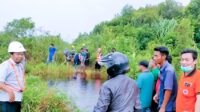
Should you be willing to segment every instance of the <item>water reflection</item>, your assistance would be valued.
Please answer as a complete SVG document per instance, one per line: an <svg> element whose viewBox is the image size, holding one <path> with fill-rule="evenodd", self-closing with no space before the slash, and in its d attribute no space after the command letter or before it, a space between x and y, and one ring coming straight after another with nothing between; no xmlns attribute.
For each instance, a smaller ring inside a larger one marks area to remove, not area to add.
<svg viewBox="0 0 200 112"><path fill-rule="evenodd" d="M80 110L84 112L91 112L96 104L98 99L99 93L99 91L101 87L103 81L101 79L101 74L99 73L92 74L88 75L84 72L82 73L78 73L73 76L70 80L60 81L49 81L49 83L48 83L50 87L55 87L57 88L64 93L66 93L67 96L70 97Z"/></svg>

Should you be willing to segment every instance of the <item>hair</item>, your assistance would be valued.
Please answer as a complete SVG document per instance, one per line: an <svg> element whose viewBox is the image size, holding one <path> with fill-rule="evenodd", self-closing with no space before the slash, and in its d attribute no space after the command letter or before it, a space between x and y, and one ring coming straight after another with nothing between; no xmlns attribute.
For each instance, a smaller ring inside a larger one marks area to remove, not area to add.
<svg viewBox="0 0 200 112"><path fill-rule="evenodd" d="M15 52L10 52L11 55L15 54L13 53Z"/></svg>
<svg viewBox="0 0 200 112"><path fill-rule="evenodd" d="M170 63L172 63L172 57L169 53L169 52L168 48L164 46L162 46L154 48L154 51L157 51L161 53L161 55L165 55L166 56L166 60Z"/></svg>
<svg viewBox="0 0 200 112"><path fill-rule="evenodd" d="M167 55L169 55L169 51L167 47L163 46L158 47L154 48L154 51L158 51L159 52L163 55L169 56Z"/></svg>
<svg viewBox="0 0 200 112"><path fill-rule="evenodd" d="M198 56L198 52L197 51L192 49L187 48L185 49L181 52L181 55L187 53L191 53L194 61L195 60L196 60Z"/></svg>
<svg viewBox="0 0 200 112"><path fill-rule="evenodd" d="M116 48L112 48L112 50L116 51Z"/></svg>
<svg viewBox="0 0 200 112"><path fill-rule="evenodd" d="M146 68L148 68L149 64L149 62L145 60L141 60L143 61L140 61L139 65L144 66Z"/></svg>
<svg viewBox="0 0 200 112"><path fill-rule="evenodd" d="M54 44L52 43L49 45L54 46Z"/></svg>
<svg viewBox="0 0 200 112"><path fill-rule="evenodd" d="M166 59L171 65L172 62L172 56L170 55L168 55Z"/></svg>

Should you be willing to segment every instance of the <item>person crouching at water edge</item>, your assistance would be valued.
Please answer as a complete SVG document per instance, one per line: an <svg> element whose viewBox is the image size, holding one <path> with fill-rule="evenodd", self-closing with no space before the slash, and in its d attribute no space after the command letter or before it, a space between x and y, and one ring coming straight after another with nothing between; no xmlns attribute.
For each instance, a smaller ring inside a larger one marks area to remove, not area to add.
<svg viewBox="0 0 200 112"><path fill-rule="evenodd" d="M93 112L133 112L135 111L134 108L139 109L141 109L139 98L139 90L136 84L136 82L127 76L125 75L129 70L130 69L129 65L129 61L126 55L123 54L118 52L114 52L116 53L107 54L109 55L102 57L102 58L99 63L106 66L108 75L109 75L110 79L103 84L100 90L100 93L99 98L97 104L94 108Z"/></svg>
<svg viewBox="0 0 200 112"><path fill-rule="evenodd" d="M25 77L24 64L23 62L25 58L24 53L26 51L22 44L20 42L14 41L9 44L8 52L10 53L10 59L7 60L2 63L0 67L0 112L20 112L21 110L21 105L23 93L25 89Z"/></svg>

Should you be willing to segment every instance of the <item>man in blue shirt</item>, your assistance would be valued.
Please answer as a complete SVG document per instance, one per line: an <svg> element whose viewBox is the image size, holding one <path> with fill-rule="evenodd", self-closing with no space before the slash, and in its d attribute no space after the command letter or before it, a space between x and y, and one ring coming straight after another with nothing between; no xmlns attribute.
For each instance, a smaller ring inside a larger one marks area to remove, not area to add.
<svg viewBox="0 0 200 112"><path fill-rule="evenodd" d="M49 48L49 54L48 59L48 63L53 62L56 50L56 47L55 49L54 44L51 44Z"/></svg>
<svg viewBox="0 0 200 112"><path fill-rule="evenodd" d="M158 47L154 48L154 58L155 62L161 66L160 71L160 77L159 75L160 80L160 84L159 95L156 95L154 98L154 99L158 99L156 97L158 97L159 101L159 107L158 105L159 111L160 112L175 112L176 105L176 99L178 86L175 71L171 64L169 63L171 60L169 53L168 48L161 46L162 47Z"/></svg>
<svg viewBox="0 0 200 112"><path fill-rule="evenodd" d="M140 90L139 95L140 100L142 107L142 112L151 112L150 108L151 106L152 97L154 86L154 77L152 73L148 70L148 62L145 60L141 61L139 64L139 68L141 72L138 76L137 81L137 85Z"/></svg>

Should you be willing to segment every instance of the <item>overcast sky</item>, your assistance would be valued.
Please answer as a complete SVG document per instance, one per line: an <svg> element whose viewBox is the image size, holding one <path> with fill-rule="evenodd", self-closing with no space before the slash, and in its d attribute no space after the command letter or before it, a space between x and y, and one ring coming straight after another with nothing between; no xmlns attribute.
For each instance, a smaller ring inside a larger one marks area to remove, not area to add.
<svg viewBox="0 0 200 112"><path fill-rule="evenodd" d="M148 4L154 5L162 2L165 0L0 0L0 30L2 31L7 22L11 21L14 19L19 19L23 17L31 17L34 22L36 23L36 27L42 27L42 29L46 30L51 32L51 34L59 34L60 32L62 39L68 42L71 42L77 37L80 32L85 32L89 33L94 27L97 24L103 21L110 20L118 13L120 13L122 8L127 4L132 5L136 10L137 8L146 6ZM188 4L190 0L175 0L183 4L184 6Z"/></svg>

